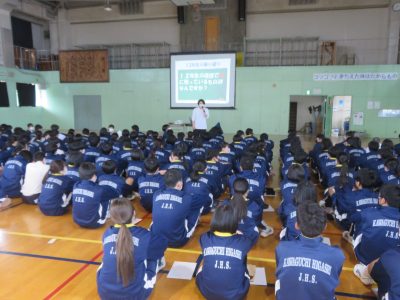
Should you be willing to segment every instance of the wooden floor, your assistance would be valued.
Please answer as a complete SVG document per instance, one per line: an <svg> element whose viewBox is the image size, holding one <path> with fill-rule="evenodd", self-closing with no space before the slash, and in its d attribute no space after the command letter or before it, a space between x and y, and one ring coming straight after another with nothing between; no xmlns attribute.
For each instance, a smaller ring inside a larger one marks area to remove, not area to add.
<svg viewBox="0 0 400 300"><path fill-rule="evenodd" d="M101 238L105 228L93 230L83 229L73 223L71 213L61 217L46 217L41 214L37 207L23 204L19 199L15 199L11 207L0 213L0 263L1 267L0 278L0 299L98 299L96 287L96 271L102 259ZM260 238L255 248L251 250L248 258L249 262L257 266L266 268L268 287L251 286L247 299L274 299L275 263L275 256L274 251L279 239L280 223L276 213L264 213L264 220L275 229L274 235L266 238ZM339 299L374 299L371 289L363 285L353 274L352 270L355 260L352 248L348 243L341 239L341 231L331 222L323 235L329 237L332 244L341 247L346 257L340 284L337 290ZM170 279L166 277L167 271L159 274L156 286L150 299L203 299L196 287L194 279L190 281ZM193 237L186 246L180 249L168 249L166 253L167 267L163 270L169 270L174 261L195 262L200 253L199 236L208 230L211 216L207 215L203 217ZM147 228L151 222L151 218L138 203L134 203L139 218L143 218L139 225ZM278 207L280 200L279 191L276 197L266 199L274 208ZM270 182L270 186L279 187L279 176L275 175ZM277 174L277 153L274 159L275 170ZM305 149L309 148L311 144L306 138Z"/></svg>

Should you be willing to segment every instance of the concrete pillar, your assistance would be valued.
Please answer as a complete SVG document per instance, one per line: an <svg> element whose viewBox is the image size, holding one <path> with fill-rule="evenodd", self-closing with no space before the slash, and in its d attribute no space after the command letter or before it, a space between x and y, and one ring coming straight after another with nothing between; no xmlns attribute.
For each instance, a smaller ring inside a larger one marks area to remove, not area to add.
<svg viewBox="0 0 400 300"><path fill-rule="evenodd" d="M58 46L58 50L68 50L73 48L72 42L71 40L72 36L71 35L73 34L70 29L70 23L68 20L68 13L66 9L61 9L58 11L57 24L57 31ZM57 39L53 42L56 43Z"/></svg>
<svg viewBox="0 0 400 300"><path fill-rule="evenodd" d="M14 67L14 52L12 34L10 9L5 9L0 7L0 65L8 67Z"/></svg>

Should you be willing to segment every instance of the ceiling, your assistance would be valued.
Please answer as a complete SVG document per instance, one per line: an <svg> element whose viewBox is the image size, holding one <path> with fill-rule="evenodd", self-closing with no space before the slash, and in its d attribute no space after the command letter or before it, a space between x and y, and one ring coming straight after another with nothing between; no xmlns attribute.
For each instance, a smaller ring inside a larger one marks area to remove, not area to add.
<svg viewBox="0 0 400 300"><path fill-rule="evenodd" d="M106 0L35 0L52 8L62 8L69 9L82 8L89 7L104 6L106 2ZM141 3L146 2L157 1L159 0L109 0L110 4L119 4L124 1L124 2Z"/></svg>

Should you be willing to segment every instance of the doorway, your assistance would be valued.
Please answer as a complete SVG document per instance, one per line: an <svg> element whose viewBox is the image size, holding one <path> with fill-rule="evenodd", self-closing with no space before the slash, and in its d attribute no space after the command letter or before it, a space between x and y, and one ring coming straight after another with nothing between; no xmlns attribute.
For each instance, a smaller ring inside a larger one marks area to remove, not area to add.
<svg viewBox="0 0 400 300"><path fill-rule="evenodd" d="M303 134L311 134L315 135L323 132L323 103L326 97L327 96L311 96L295 95L291 95L290 98L289 121L289 129Z"/></svg>
<svg viewBox="0 0 400 300"><path fill-rule="evenodd" d="M349 129L349 125L351 114L352 96L333 96L330 100L329 107L331 110L331 117L327 118L326 121L330 125L331 131L326 133L326 135L335 136L344 136Z"/></svg>
<svg viewBox="0 0 400 300"><path fill-rule="evenodd" d="M220 21L219 17L214 16L212 17L206 17L205 20L204 36L205 38L205 50L208 51L217 51L219 50L220 38Z"/></svg>
<svg viewBox="0 0 400 300"><path fill-rule="evenodd" d="M90 130L97 130L102 127L101 104L101 95L73 95L74 107L74 117L75 129L80 130L84 128L88 128Z"/></svg>

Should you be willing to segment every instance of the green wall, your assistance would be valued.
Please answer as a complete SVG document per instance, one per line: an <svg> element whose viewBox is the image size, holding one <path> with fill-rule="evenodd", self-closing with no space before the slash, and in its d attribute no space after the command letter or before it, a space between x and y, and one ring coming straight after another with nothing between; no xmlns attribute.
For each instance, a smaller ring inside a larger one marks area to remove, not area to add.
<svg viewBox="0 0 400 300"><path fill-rule="evenodd" d="M143 129L160 129L162 124L179 119L186 121L191 114L191 110L170 110L169 105L169 69L119 70L110 70L110 83L60 84L58 72L31 72L14 69L0 68L0 80L8 81L8 90L11 104L11 108L0 108L0 122L23 126L29 121L47 126L56 122L63 128L74 127L73 104L73 95L102 95L102 124L114 123L119 129L129 127L136 122ZM400 109L400 81L313 81L313 73L366 72L400 72L400 65L382 65L380 66L340 66L318 67L247 67L237 68L236 79L236 110L212 110L209 125L220 121L227 134L242 128L252 127L257 133L264 132L271 134L286 134L288 127L289 95L305 95L307 90L321 89L321 95L333 96L338 95L353 95L352 112L364 112L364 126L351 126L352 130L365 131L370 136L397 137L400 123L399 118L377 118L378 110L367 110L367 100L381 101L381 108ZM47 93L48 103L46 107L22 108L16 107L15 82L24 82L45 83Z"/></svg>

